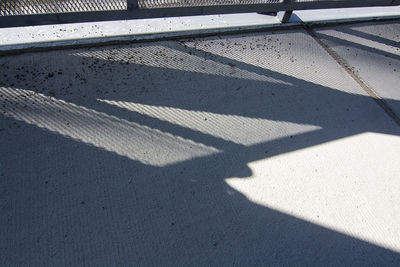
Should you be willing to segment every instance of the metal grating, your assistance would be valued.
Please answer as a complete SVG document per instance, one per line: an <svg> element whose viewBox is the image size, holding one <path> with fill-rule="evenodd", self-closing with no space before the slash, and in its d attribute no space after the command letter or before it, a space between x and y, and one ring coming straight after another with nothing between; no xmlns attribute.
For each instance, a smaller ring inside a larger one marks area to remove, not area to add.
<svg viewBox="0 0 400 267"><path fill-rule="evenodd" d="M0 0L0 16L28 15L60 13L81 12L92 11L123 10L127 9L127 0Z"/></svg>
<svg viewBox="0 0 400 267"><path fill-rule="evenodd" d="M281 3L285 0L139 0L139 8L161 8L184 7L208 6L212 6L233 5L250 4L266 4L277 3Z"/></svg>

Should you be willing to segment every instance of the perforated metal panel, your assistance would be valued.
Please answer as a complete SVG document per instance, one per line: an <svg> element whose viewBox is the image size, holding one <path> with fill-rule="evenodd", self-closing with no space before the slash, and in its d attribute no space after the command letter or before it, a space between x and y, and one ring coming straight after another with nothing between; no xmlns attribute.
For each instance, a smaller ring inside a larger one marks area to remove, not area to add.
<svg viewBox="0 0 400 267"><path fill-rule="evenodd" d="M80 12L88 11L127 10L127 0L1 0L0 16L19 15L46 14L57 13ZM259 4L282 3L284 0L139 0L138 3L140 8L160 8L183 7L208 6L233 5L250 4Z"/></svg>
<svg viewBox="0 0 400 267"><path fill-rule="evenodd" d="M0 16L21 15L45 14L58 13L80 12L91 11L121 10L127 9L127 4L126 0L0 0L1 5L0 12Z"/></svg>

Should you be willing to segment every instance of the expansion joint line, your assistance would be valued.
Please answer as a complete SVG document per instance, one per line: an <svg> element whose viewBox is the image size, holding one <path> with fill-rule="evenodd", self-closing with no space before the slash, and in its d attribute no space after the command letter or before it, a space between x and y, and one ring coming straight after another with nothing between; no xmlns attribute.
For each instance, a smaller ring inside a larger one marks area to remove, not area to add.
<svg viewBox="0 0 400 267"><path fill-rule="evenodd" d="M363 81L359 75L351 68L349 64L330 47L323 41L318 37L314 31L309 25L305 24L304 26L309 35L337 62L361 87L369 96L373 98L378 105L400 126L400 118L392 109L386 102L386 101L379 96L367 83Z"/></svg>

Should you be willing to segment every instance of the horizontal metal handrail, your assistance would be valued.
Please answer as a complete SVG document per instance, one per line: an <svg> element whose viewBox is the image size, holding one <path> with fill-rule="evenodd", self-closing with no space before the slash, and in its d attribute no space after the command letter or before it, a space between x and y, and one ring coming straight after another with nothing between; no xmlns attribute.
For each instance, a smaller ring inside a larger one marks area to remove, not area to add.
<svg viewBox="0 0 400 267"><path fill-rule="evenodd" d="M23 3L28 5L30 0L0 0L0 27L10 27L84 22L103 21L134 19L202 15L256 12L263 13L285 11L318 9L358 7L389 6L400 5L400 0L291 0L282 0L278 1L270 0L271 2L263 3L259 0L254 0L255 3L248 3L253 0L247 0L245 4L240 4L240 0L232 0L232 4L221 4L211 5L213 4L193 6L193 0L179 0L174 3L182 4L182 6L148 7L142 4L147 1L130 0L118 1L121 6L112 10L104 9L104 3L112 5L118 0L100 0L103 10L97 11L81 11L79 8L80 3L85 9L85 1L79 0L50 0L34 1L32 5L25 9ZM56 13L44 12L39 9L43 7L53 7L58 5L62 7L64 5L70 9L76 6L77 12L72 11ZM160 0L146 0L156 2ZM41 7L39 3L44 3Z"/></svg>

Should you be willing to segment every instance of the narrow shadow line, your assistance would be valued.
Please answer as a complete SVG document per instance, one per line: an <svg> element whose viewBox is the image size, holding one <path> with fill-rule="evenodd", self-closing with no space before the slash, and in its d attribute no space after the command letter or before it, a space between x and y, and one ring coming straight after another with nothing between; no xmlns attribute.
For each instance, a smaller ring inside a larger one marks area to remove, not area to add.
<svg viewBox="0 0 400 267"><path fill-rule="evenodd" d="M399 42L394 41L386 38L368 33L362 32L361 31L349 28L335 28L335 30L341 32L352 35L362 38L377 42L381 43L385 45L396 47L399 47Z"/></svg>
<svg viewBox="0 0 400 267"><path fill-rule="evenodd" d="M386 57L390 57L395 59L400 60L400 56L396 54L385 51L384 51L371 47L361 44L346 40L336 37L332 36L319 32L318 33L319 38L327 40L332 42L336 44L337 45L348 46L368 52L377 54Z"/></svg>

